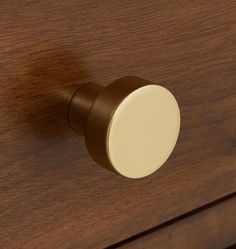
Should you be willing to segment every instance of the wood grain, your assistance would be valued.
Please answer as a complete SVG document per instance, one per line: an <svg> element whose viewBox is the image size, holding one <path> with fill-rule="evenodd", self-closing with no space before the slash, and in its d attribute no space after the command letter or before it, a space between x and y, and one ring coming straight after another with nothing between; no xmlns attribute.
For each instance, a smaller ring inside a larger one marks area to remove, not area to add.
<svg viewBox="0 0 236 249"><path fill-rule="evenodd" d="M150 234L119 247L123 249L157 249L155 248L164 249L170 249L174 248L187 249L223 249L236 243L236 197L234 197L202 211L156 231Z"/></svg>
<svg viewBox="0 0 236 249"><path fill-rule="evenodd" d="M30 249L101 248L120 241L230 193L236 191L236 7L236 2L228 0L220 1L189 1L185 0L157 1L127 1L29 0L1 0L0 6L0 182L0 249ZM182 128L177 147L165 166L152 176L138 180L125 179L97 166L87 154L83 138L77 136L69 128L66 121L67 104L74 90L80 85L91 81L105 85L118 78L127 75L135 75L145 78L169 88L175 95L180 105L182 120Z"/></svg>

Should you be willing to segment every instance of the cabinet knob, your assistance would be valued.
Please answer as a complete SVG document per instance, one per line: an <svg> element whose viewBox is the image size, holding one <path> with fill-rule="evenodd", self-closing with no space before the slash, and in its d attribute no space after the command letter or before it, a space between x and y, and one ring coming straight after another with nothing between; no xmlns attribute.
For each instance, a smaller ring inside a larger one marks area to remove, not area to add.
<svg viewBox="0 0 236 249"><path fill-rule="evenodd" d="M79 88L73 95L69 105L68 117L69 123L74 131L85 136L87 147L90 155L99 165L129 178L141 178L151 174L161 167L170 155L174 148L179 134L180 126L180 111L176 100L170 91L163 87L141 78L133 76L129 76L116 80L106 87L92 83L86 84Z"/></svg>

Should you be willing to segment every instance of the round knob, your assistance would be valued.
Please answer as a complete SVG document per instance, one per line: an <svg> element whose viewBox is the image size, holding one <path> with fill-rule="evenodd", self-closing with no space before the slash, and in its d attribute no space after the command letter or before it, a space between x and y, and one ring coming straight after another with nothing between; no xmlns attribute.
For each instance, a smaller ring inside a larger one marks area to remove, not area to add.
<svg viewBox="0 0 236 249"><path fill-rule="evenodd" d="M88 150L93 159L100 165L129 178L140 178L149 175L161 167L168 158L173 150L178 137L180 126L180 111L175 97L165 88L139 77L129 76L117 80L106 87L91 83L83 86L76 91L72 98L70 103L68 116L70 125L75 132L85 135Z"/></svg>

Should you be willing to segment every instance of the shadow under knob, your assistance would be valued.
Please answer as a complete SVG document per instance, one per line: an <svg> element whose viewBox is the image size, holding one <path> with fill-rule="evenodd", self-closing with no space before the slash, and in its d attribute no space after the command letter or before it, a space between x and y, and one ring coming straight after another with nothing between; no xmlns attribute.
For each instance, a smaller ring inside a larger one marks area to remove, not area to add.
<svg viewBox="0 0 236 249"><path fill-rule="evenodd" d="M70 103L68 116L70 125L75 132L85 135L88 150L93 159L101 166L111 170L129 178L140 178L151 174L161 167L168 158L173 150L177 140L180 128L180 111L175 97L165 88L144 79L133 76L129 76L117 80L105 87L93 83L84 85L76 91L72 98Z"/></svg>

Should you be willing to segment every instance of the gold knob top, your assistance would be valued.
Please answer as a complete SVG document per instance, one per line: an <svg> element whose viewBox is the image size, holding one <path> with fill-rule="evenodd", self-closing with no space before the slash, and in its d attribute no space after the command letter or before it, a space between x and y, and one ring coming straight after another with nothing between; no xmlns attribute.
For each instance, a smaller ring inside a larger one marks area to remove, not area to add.
<svg viewBox="0 0 236 249"><path fill-rule="evenodd" d="M88 84L79 89L72 98L69 109L69 122L71 126L76 132L84 134L86 138L86 143L90 154L99 165L130 178L139 178L144 177L152 173L161 167L168 158L173 150L178 137L180 126L180 111L176 100L169 90L139 77L129 76L115 81L107 87L103 87L95 84Z"/></svg>

